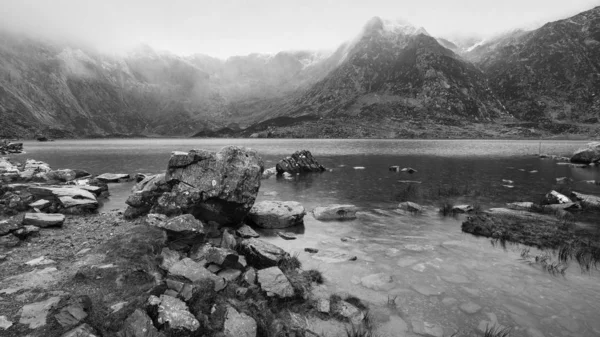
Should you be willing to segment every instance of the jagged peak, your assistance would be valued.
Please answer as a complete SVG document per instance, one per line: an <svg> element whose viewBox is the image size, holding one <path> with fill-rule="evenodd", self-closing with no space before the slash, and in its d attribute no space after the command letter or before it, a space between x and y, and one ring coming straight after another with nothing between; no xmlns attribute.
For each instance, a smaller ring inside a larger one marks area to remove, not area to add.
<svg viewBox="0 0 600 337"><path fill-rule="evenodd" d="M375 16L368 21L365 25L362 32L363 34L382 33L387 33L407 35L420 35L418 34L430 35L423 27L419 27L404 19L397 19L391 20L387 19L383 19L377 16Z"/></svg>

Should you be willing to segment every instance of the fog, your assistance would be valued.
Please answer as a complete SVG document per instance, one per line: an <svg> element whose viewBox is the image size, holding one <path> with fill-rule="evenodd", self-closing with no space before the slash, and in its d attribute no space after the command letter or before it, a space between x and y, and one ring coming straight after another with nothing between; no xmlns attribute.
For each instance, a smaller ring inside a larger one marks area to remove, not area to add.
<svg viewBox="0 0 600 337"><path fill-rule="evenodd" d="M486 36L519 27L533 27L578 13L598 5L598 0L505 0L501 1L469 0L422 0L418 1L380 0L361 1L307 0L282 1L278 0L169 0L0 0L2 12L1 28L25 33L34 37L87 44L106 52L123 52L143 43L158 49L184 54L202 53L223 58L234 55L243 55L251 53L273 53L283 50L330 50L355 36L370 17L377 16L389 19L402 18L424 28L433 36L452 37Z"/></svg>

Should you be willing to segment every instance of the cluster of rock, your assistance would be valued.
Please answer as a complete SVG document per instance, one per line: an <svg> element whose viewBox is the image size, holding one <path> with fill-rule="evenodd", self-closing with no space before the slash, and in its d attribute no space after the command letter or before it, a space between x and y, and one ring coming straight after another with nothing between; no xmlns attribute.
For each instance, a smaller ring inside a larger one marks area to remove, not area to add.
<svg viewBox="0 0 600 337"><path fill-rule="evenodd" d="M600 142L591 142L586 145L585 149L584 147L575 151L570 160L573 163L588 164L586 165L592 164L596 164L600 163Z"/></svg>
<svg viewBox="0 0 600 337"><path fill-rule="evenodd" d="M279 161L276 166L276 170L278 174L288 173L291 174L313 172L322 172L326 170L322 165L318 163L316 159L312 156L311 152L307 150L302 150L296 152L290 156L286 157Z"/></svg>
<svg viewBox="0 0 600 337"><path fill-rule="evenodd" d="M14 154L18 154L23 153L23 143L10 142L6 140L0 140L0 155Z"/></svg>

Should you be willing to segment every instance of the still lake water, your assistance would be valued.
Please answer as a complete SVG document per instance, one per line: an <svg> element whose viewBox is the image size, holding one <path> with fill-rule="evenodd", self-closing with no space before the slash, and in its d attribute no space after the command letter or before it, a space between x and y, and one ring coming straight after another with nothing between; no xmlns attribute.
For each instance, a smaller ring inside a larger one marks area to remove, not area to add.
<svg viewBox="0 0 600 337"><path fill-rule="evenodd" d="M402 322L423 321L443 327L446 336L460 330L460 335L472 335L481 321L491 321L514 329L511 336L600 336L600 274L582 274L576 265L570 266L565 277L552 276L520 260L518 247L509 247L507 251L490 245L489 240L465 234L460 231L461 219L441 218L436 211L437 205L446 198L456 203L477 203L485 207L497 207L513 201L537 201L556 184L556 177L571 177L574 189L581 192L600 195L600 187L581 182L585 180L600 180L600 170L596 168L581 169L558 165L554 160L536 158L540 145L539 141L441 140L326 140L248 139L109 139L105 140L61 140L46 143L24 142L27 154L14 156L17 160L32 158L48 162L54 168L78 168L97 174L108 172L121 173L156 173L164 171L171 151L197 148L217 150L226 145L239 145L256 149L265 161L266 167L272 167L281 158L301 149L308 149L330 172L298 176L290 180L273 177L262 182L258 200L293 200L301 202L309 212L315 206L336 203L352 203L362 208L356 221L322 223L307 214L304 228L294 229L299 237L294 241L285 241L265 231L265 239L299 255L305 269L318 268L328 280L322 291L350 293L370 303L382 335L405 336ZM358 261L330 264L314 259L303 250L305 246L357 255ZM568 156L586 143L582 141L541 141L542 153ZM111 196L104 209L122 209L133 183L110 185ZM407 197L429 207L422 216L410 216L396 210L398 200ZM388 172L389 165L415 168L416 174ZM373 284L363 277L378 274L393 282ZM477 304L482 309L470 315L459 307L470 302ZM407 184L401 180L421 181L416 192L406 194ZM396 297L398 311L389 311L385 305L389 296ZM466 192L467 196L448 196L443 194L450 189ZM503 179L514 181L513 188L504 187ZM345 242L339 239L347 236L358 240ZM600 226L600 219L587 219L591 223ZM265 196L264 192L277 192L277 196Z"/></svg>

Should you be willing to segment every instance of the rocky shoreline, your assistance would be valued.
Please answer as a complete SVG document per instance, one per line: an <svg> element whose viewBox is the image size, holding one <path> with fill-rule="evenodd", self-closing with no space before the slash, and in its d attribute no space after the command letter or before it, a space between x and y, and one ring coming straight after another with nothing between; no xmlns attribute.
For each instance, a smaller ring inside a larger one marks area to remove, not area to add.
<svg viewBox="0 0 600 337"><path fill-rule="evenodd" d="M153 175L138 175L125 211L97 213L112 183L134 179L128 174L105 173L97 176L75 169L54 170L45 163L31 159L21 165L0 157L0 265L5 272L0 283L0 332L8 336L247 336L343 336L347 335L369 336L374 328L367 306L357 298L344 294L332 294L323 289L324 278L318 270L304 270L297 257L262 239L253 228L275 230L282 239L293 240L296 236L285 229L303 225L303 218L309 211L317 221L344 221L356 218L357 207L353 205L324 205L308 211L300 203L287 201L255 202L262 180L274 175L316 174L327 170L307 151L298 151L267 170L255 151L237 147L226 147L215 153L201 150L172 153L164 173ZM484 211L470 205L453 205L449 214L465 213L467 217L462 226L464 232L487 237L503 244L510 242L547 249L560 249L561 264L575 259L583 266L596 267L600 250L596 244L581 244L594 233L574 221L579 213L600 214L600 198L571 191L567 195L554 190L548 193L542 205L522 202L510 204L505 208ZM402 321L402 333L410 331L417 335L442 337L445 331L439 326L413 320L408 324ZM355 261L358 257L305 247L305 251L322 261ZM597 145L591 144L576 153L588 165L596 165L600 160ZM428 208L409 201L397 205L400 210L416 216ZM547 270L561 272L562 265L544 259ZM365 278L364 282L379 283L378 273Z"/></svg>

